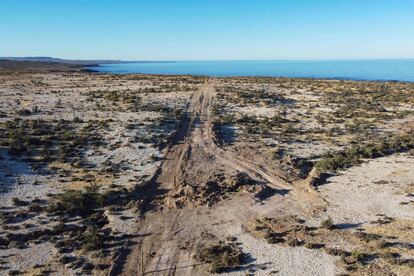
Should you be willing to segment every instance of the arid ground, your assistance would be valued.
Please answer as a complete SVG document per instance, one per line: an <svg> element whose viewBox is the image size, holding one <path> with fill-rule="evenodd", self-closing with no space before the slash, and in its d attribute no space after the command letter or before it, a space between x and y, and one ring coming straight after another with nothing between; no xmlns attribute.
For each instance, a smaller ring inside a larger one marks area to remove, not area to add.
<svg viewBox="0 0 414 276"><path fill-rule="evenodd" d="M198 76L124 75L98 74L74 65L0 62L0 275L256 275L414 275L414 83L246 77L240 78L211 78Z"/></svg>

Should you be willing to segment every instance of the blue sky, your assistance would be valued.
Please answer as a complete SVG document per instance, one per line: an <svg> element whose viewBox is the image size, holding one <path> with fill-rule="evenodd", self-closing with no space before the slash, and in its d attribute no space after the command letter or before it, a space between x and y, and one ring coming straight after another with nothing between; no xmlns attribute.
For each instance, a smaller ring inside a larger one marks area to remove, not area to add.
<svg viewBox="0 0 414 276"><path fill-rule="evenodd" d="M410 0L279 0L87 0L0 0L0 56L51 56L65 58L96 59L153 60L222 60L245 59L350 59L393 58L414 58L414 1Z"/></svg>

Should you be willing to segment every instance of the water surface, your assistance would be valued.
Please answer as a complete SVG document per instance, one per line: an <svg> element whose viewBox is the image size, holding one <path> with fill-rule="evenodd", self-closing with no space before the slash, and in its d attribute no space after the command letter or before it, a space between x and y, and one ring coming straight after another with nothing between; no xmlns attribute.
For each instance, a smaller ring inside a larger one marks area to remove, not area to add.
<svg viewBox="0 0 414 276"><path fill-rule="evenodd" d="M359 60L315 61L187 61L165 62L141 62L114 64L105 64L98 67L89 68L100 72L120 74L129 73L161 74L217 76L221 77L230 76L263 76L286 77L313 78L345 79L358 80L381 80L414 81L414 59L394 60Z"/></svg>

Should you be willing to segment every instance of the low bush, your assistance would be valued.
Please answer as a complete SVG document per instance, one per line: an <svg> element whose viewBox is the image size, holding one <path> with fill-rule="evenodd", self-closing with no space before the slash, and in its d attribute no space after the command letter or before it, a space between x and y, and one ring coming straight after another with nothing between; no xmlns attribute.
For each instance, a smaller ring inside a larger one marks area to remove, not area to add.
<svg viewBox="0 0 414 276"><path fill-rule="evenodd" d="M321 227L322 228L330 230L335 228L333 222L331 218L329 218L327 219L323 221L322 220Z"/></svg>
<svg viewBox="0 0 414 276"><path fill-rule="evenodd" d="M365 158L375 158L385 156L397 152L408 151L414 149L414 134L404 134L406 135L397 136L387 141L380 141L375 143L352 147L338 152L328 154L315 163L315 167L322 171L335 171L339 169L344 169L355 165L361 162Z"/></svg>
<svg viewBox="0 0 414 276"><path fill-rule="evenodd" d="M23 201L16 197L15 197L11 199L13 200L12 201L15 206L23 206L27 205L27 202Z"/></svg>
<svg viewBox="0 0 414 276"><path fill-rule="evenodd" d="M16 111L16 114L20 116L27 116L31 115L32 112L30 110L26 109L24 109Z"/></svg>
<svg viewBox="0 0 414 276"><path fill-rule="evenodd" d="M220 273L224 272L229 269L236 266L241 265L244 259L244 254L239 247L232 243L228 244L222 243L217 244L202 246L197 253L196 258L201 261L210 264L210 273Z"/></svg>
<svg viewBox="0 0 414 276"><path fill-rule="evenodd" d="M104 205L105 201L105 196L98 193L98 187L95 185L91 185L86 188L85 191L75 190L68 190L63 193L58 195L53 198L49 205L47 210L51 213L59 212L63 212L75 214L85 214L92 213L95 209Z"/></svg>
<svg viewBox="0 0 414 276"><path fill-rule="evenodd" d="M102 248L103 244L103 239L101 236L97 227L93 225L90 225L86 230L84 235L83 236L82 249L86 251L90 251L95 250Z"/></svg>
<svg viewBox="0 0 414 276"><path fill-rule="evenodd" d="M336 248L325 247L324 249L325 253L330 254L328 255L341 256L345 256L349 254L343 250Z"/></svg>

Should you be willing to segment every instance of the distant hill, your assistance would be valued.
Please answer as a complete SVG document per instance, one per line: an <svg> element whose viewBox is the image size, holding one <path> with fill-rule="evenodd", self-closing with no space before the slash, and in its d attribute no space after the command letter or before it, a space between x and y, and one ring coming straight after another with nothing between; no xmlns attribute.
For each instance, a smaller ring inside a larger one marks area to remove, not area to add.
<svg viewBox="0 0 414 276"><path fill-rule="evenodd" d="M99 64L106 64L121 63L124 61L118 60L79 60L63 59L51 57L0 57L0 60L17 61L21 61L42 62L51 62L56 63L73 64L80 65Z"/></svg>
<svg viewBox="0 0 414 276"><path fill-rule="evenodd" d="M91 63L83 61L79 62L71 61L73 62L58 62L55 60L45 59L48 61L41 60L43 61L34 60L30 60L14 59L10 60L0 58L0 73L11 72L95 72L87 67L94 66L98 66L98 63Z"/></svg>
<svg viewBox="0 0 414 276"><path fill-rule="evenodd" d="M137 62L144 63L161 62L159 61L133 61L111 60L79 60L63 59L51 57L0 57L0 73L9 72L98 72L95 70L89 68L94 67L104 64L131 63ZM160 61L163 62L175 62L173 61Z"/></svg>

